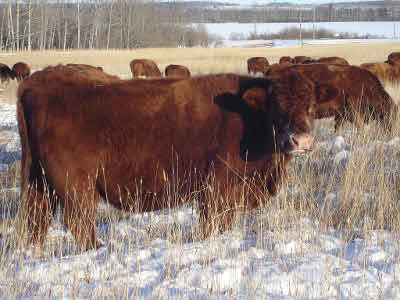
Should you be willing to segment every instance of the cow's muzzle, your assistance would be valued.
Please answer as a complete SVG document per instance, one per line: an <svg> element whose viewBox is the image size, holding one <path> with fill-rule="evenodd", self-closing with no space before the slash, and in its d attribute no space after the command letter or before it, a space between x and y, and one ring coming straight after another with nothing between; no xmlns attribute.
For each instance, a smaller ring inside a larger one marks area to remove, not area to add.
<svg viewBox="0 0 400 300"><path fill-rule="evenodd" d="M311 151L312 149L313 142L314 138L311 134L305 133L299 134L295 134L291 133L293 134L286 134L281 144L282 144L284 153L290 155L300 155L305 154Z"/></svg>

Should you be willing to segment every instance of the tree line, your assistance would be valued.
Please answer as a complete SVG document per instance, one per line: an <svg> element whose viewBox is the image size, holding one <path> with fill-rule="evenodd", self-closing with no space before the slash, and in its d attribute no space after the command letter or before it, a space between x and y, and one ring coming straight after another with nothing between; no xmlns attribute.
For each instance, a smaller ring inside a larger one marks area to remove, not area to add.
<svg viewBox="0 0 400 300"><path fill-rule="evenodd" d="M371 5L367 2L363 4L347 6L331 4L314 6L271 5L237 8L220 8L218 3L212 1L206 2L185 2L179 1L157 2L153 0L5 0L0 3L0 50L13 50L76 49L80 48L95 49L125 49L155 47L179 47L208 46L216 39L209 35L203 26L199 25L195 26L191 23L235 22L252 23L289 22L361 21L400 21L400 5L393 1L389 5L385 2L381 1Z"/></svg>
<svg viewBox="0 0 400 300"><path fill-rule="evenodd" d="M22 50L71 49L83 48L92 49L125 49L149 47L179 47L208 46L213 40L201 25L194 26L190 25L182 3L172 3L165 7L153 1L127 0L92 0L88 1L76 0L74 2L61 0L56 1L52 0L10 0L0 3L0 38L2 50Z"/></svg>

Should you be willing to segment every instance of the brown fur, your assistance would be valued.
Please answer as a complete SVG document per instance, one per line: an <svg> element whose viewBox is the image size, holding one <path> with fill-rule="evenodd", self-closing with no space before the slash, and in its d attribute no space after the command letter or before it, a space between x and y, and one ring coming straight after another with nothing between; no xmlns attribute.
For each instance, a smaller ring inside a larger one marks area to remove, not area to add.
<svg viewBox="0 0 400 300"><path fill-rule="evenodd" d="M301 64L305 61L312 61L314 60L310 57L306 56L295 56L293 60L293 63L296 64Z"/></svg>
<svg viewBox="0 0 400 300"><path fill-rule="evenodd" d="M293 59L289 56L284 56L280 58L279 62L280 64L285 63L294 63L294 59Z"/></svg>
<svg viewBox="0 0 400 300"><path fill-rule="evenodd" d="M70 64L72 63L65 65L71 67L75 67L75 68L84 70L89 69L94 69L99 71L103 71L104 72L103 68L100 66L98 66L98 67L86 64Z"/></svg>
<svg viewBox="0 0 400 300"><path fill-rule="evenodd" d="M348 61L343 58L339 57L322 57L320 58L315 60L316 63L336 64L338 64L349 65Z"/></svg>
<svg viewBox="0 0 400 300"><path fill-rule="evenodd" d="M162 74L159 69L157 65L153 60L147 59L135 59L130 62L130 66L133 78L141 76L148 77L162 77Z"/></svg>
<svg viewBox="0 0 400 300"><path fill-rule="evenodd" d="M17 114L22 147L22 177L21 202L27 210L26 220L32 243L42 245L58 199L63 209L63 223L70 230L83 250L98 247L94 227L94 219L99 195L118 208L133 209L138 212L157 210L172 205L165 196L166 183L176 180L188 189L212 176L220 196L212 198L206 197L208 188L199 197L201 229L205 237L215 229L228 230L233 212L240 206L239 197L227 197L231 193L241 192L253 182L252 193L263 193L264 186L270 196L277 193L286 165L297 146L291 137L303 136L312 130L315 104L320 88L303 76L294 72L283 75L277 80L226 74L184 79L117 80L100 85L84 73L75 72L62 65L37 72L21 83L18 89ZM259 202L249 196L243 205L248 208L258 208ZM222 226L215 228L211 225L215 219L221 220Z"/></svg>
<svg viewBox="0 0 400 300"><path fill-rule="evenodd" d="M172 65L168 65L165 69L165 76L168 77L182 77L186 78L191 76L191 74L189 70L186 66L178 65L170 64Z"/></svg>
<svg viewBox="0 0 400 300"><path fill-rule="evenodd" d="M365 63L360 65L360 67L369 71L375 75L381 82L389 81L391 82L395 82L399 80L400 78L400 64L391 64L383 62L376 62L374 63Z"/></svg>
<svg viewBox="0 0 400 300"><path fill-rule="evenodd" d="M281 70L285 69L290 66L291 66L295 65L292 63L285 62L281 63L276 63L272 64L269 66L268 67L264 73L265 76L268 76L269 74L276 73Z"/></svg>
<svg viewBox="0 0 400 300"><path fill-rule="evenodd" d="M263 57L252 57L247 60L248 70L248 74L249 74L253 73L254 75L258 72L260 72L264 73L269 65L267 58Z"/></svg>
<svg viewBox="0 0 400 300"><path fill-rule="evenodd" d="M15 64L14 64L12 68L12 72L14 73L14 77L18 80L16 81L20 81L29 76L31 71L29 65L23 62L19 62Z"/></svg>
<svg viewBox="0 0 400 300"><path fill-rule="evenodd" d="M396 119L398 108L396 104L376 77L370 72L359 67L334 64L310 64L308 65L296 65L270 72L266 74L267 78L273 77L282 73L295 71L304 75L315 83L326 83L336 87L340 92L336 97L328 96L334 100L323 103L317 103L316 118L323 118L335 116L335 130L340 126L345 118L352 122L356 119L356 114L362 116L365 121L371 117L383 121L386 126L390 129L393 121ZM325 99L322 95L319 99Z"/></svg>
<svg viewBox="0 0 400 300"><path fill-rule="evenodd" d="M388 55L388 58L386 62L393 65L396 64L400 63L400 52L393 52Z"/></svg>
<svg viewBox="0 0 400 300"><path fill-rule="evenodd" d="M5 64L0 63L0 75L1 83L5 82L8 83L10 79L14 79L14 74L10 68Z"/></svg>
<svg viewBox="0 0 400 300"><path fill-rule="evenodd" d="M305 60L301 63L303 64L320 63L331 64L338 64L349 65L349 63L345 59L338 57L322 57L318 59Z"/></svg>

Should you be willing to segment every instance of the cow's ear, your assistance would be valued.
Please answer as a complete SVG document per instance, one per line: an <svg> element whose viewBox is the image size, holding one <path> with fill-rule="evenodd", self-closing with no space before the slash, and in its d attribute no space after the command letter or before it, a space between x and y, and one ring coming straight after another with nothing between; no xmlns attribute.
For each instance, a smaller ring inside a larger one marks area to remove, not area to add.
<svg viewBox="0 0 400 300"><path fill-rule="evenodd" d="M214 99L214 103L221 107L221 108L231 112L241 113L244 109L248 109L247 105L240 99L240 97L234 94L230 93L222 93L224 94L217 95Z"/></svg>
<svg viewBox="0 0 400 300"><path fill-rule="evenodd" d="M317 103L323 103L328 102L332 100L338 96L340 92L339 91L337 88L332 85L324 83L323 84L319 84L315 87L315 91L316 99Z"/></svg>
<svg viewBox="0 0 400 300"><path fill-rule="evenodd" d="M267 96L268 91L266 89L258 87L253 87L248 89L243 93L242 98L247 104L250 107L256 110L264 110L265 112L265 102L267 98L268 94Z"/></svg>

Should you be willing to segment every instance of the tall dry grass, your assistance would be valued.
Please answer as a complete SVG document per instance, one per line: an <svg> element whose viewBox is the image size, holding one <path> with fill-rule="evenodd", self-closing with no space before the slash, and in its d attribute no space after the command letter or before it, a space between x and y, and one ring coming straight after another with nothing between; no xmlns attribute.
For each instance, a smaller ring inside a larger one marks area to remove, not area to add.
<svg viewBox="0 0 400 300"><path fill-rule="evenodd" d="M274 232L275 239L286 239L288 230L295 230L296 235L290 237L301 240L305 237L300 233L305 218L313 220L322 232L333 228L342 234L343 239L350 241L357 237L364 238L371 229L386 229L398 234L400 230L400 174L400 145L389 147L389 142L400 135L400 124L396 124L390 133L374 121L359 129L348 123L335 134L332 120L317 121L316 136L316 147L310 155L293 160L288 167L288 175L278 196L267 201L261 196L262 207L260 211L243 212L237 215L233 227L244 233L253 231L256 245L272 251L272 246L264 244L266 232ZM389 52L400 51L400 44L352 44L328 46L307 46L295 48L263 49L258 48L188 49L149 49L126 51L89 51L21 53L3 57L1 62L9 64L22 60L28 62L34 71L56 63L83 63L103 66L106 72L130 78L129 63L132 58L150 58L155 60L162 70L167 64L174 63L187 65L194 75L224 72L247 73L246 59L252 56L265 56L273 63L278 61L281 56L307 55L312 57L339 56L356 65L365 62L385 60ZM183 224L178 221L166 222L154 222L150 213L139 217L135 214L114 209L102 203L98 209L97 224L102 228L107 227L107 234L101 236L112 252L119 253L127 244L131 249L145 248L155 239L161 238L180 246L200 239L196 206L187 205L185 212L192 215L192 222ZM26 245L26 236L16 236L16 209L17 197L11 198L2 191L0 232L4 245L0 253L0 267L6 269L16 261L9 259L9 254L21 245ZM218 197L218 191L212 189L213 182L197 183L197 190L182 192L181 182L171 180L171 185L165 197L172 202L196 203L199 190L207 189L211 191L207 196L211 199ZM48 236L42 255L49 260L61 256L81 253L71 237ZM128 237L124 245L118 240L115 225L120 219L131 219L133 226L147 226L146 232L137 230L137 235ZM0 174L0 190L8 190L19 186L19 165L16 164ZM400 89L398 85L386 83L385 87L396 102L400 104ZM6 86L6 99L13 101L10 96L15 92L16 84ZM250 189L245 188L238 202L245 202ZM55 228L62 228L59 211L56 216ZM204 257L202 264L205 268L215 257ZM8 295L24 294L23 286L17 292L10 290ZM256 288L249 283L248 295L252 295ZM174 209L168 211L174 219ZM218 244L218 236L211 241ZM169 264L165 262L167 270Z"/></svg>

